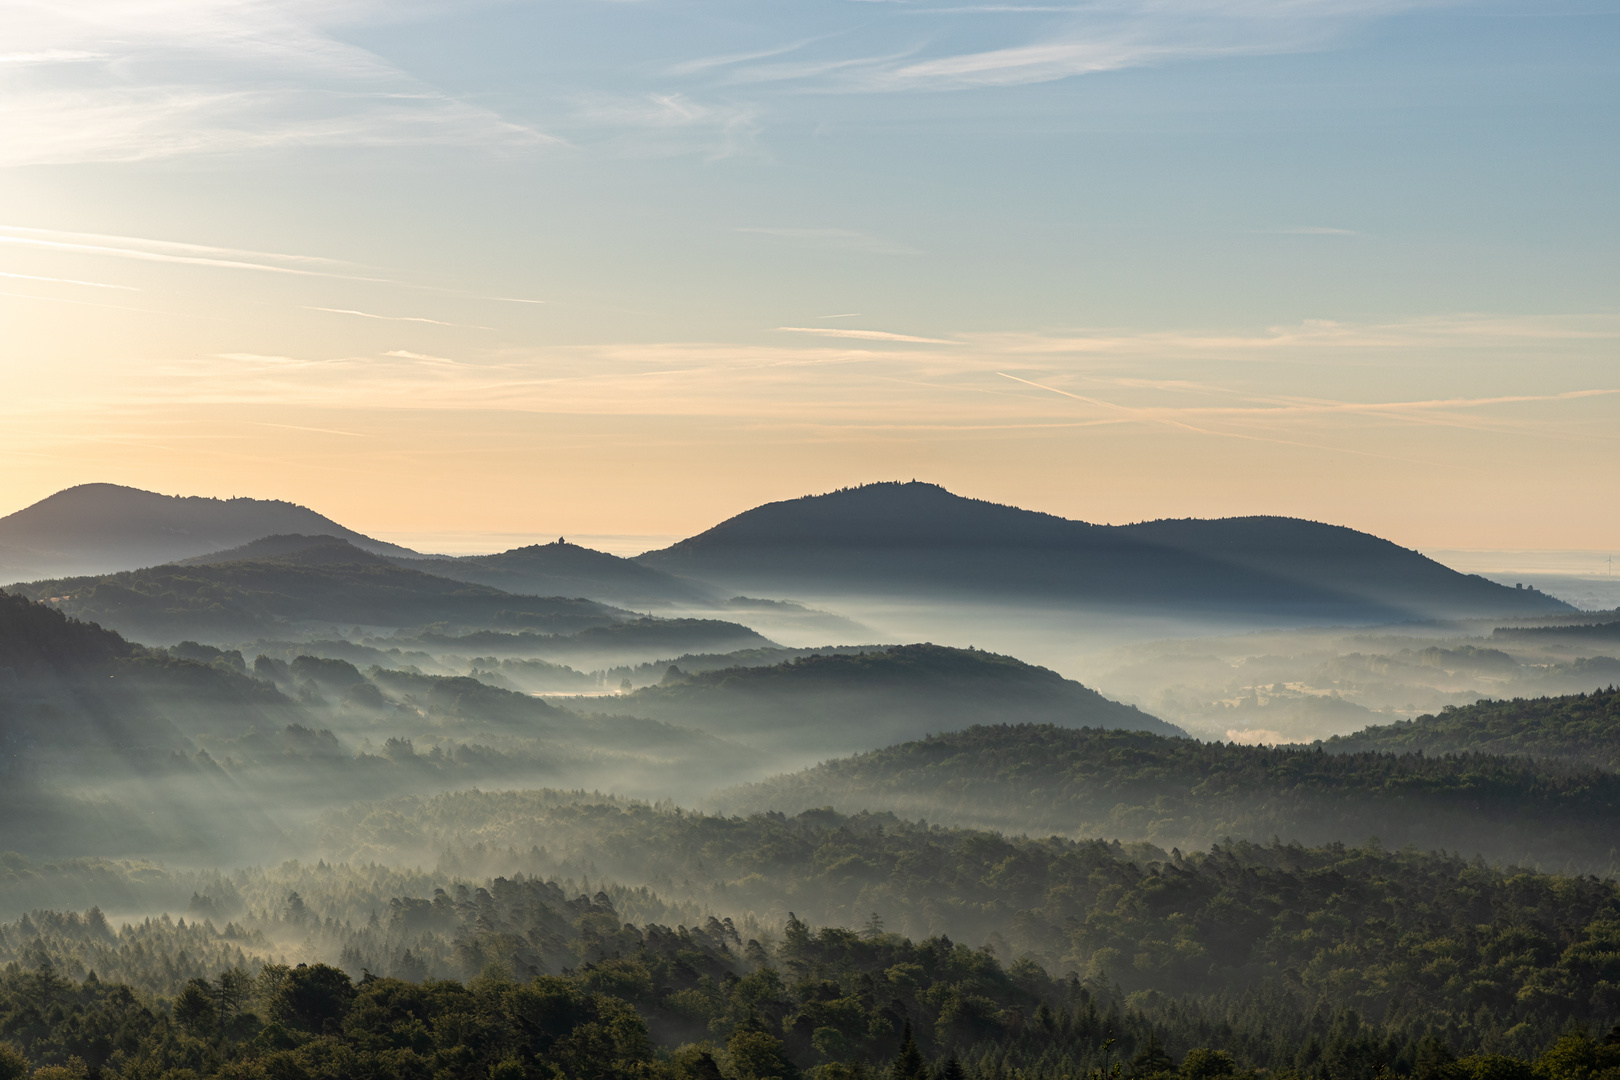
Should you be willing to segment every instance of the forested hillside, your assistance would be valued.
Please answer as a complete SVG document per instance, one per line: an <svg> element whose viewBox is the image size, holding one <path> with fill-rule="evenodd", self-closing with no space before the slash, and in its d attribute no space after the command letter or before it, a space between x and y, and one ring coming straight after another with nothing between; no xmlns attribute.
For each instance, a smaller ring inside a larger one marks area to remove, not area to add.
<svg viewBox="0 0 1620 1080"><path fill-rule="evenodd" d="M530 545L492 554L433 559L396 558L400 565L445 577L492 586L512 593L552 596L583 596L644 609L646 605L691 604L710 605L723 598L710 585L669 575L635 561L567 542L563 537L551 543Z"/></svg>
<svg viewBox="0 0 1620 1080"><path fill-rule="evenodd" d="M285 724L299 717L293 703L272 687L227 667L201 663L131 644L116 633L66 617L58 610L0 591L0 770L17 767L32 750L72 748L81 754L107 750L126 755L161 755L187 746L187 736L205 731L239 733L256 724Z"/></svg>
<svg viewBox="0 0 1620 1080"><path fill-rule="evenodd" d="M730 871L744 875L787 865L794 845L810 845L811 857L790 860L801 873L836 878L838 859L869 859L912 896L977 894L1003 925L1047 924L1068 954L1043 966L996 938L983 947L941 931L913 939L884 927L893 894L876 895L856 929L814 925L790 913L775 934L719 908L672 925L635 917L662 907L650 892L523 876L453 882L380 900L400 879L346 866L287 867L251 882L258 898L290 890L263 908L228 897L193 896L194 909L235 904L232 922L158 920L116 931L95 910L83 917L40 912L0 928L0 1037L15 1040L34 1062L114 1069L119 1076L184 1065L208 1076L636 1076L682 1080L854 1075L876 1067L915 1080L954 1066L985 1080L1031 1074L1076 1080L1118 1061L1141 1077L1180 1070L1182 1080L1213 1080L1260 1067L1319 1080L1370 1080L1391 1074L1476 1080L1531 1080L1530 1058L1540 1080L1585 1080L1620 1056L1580 1031L1606 1032L1620 1012L1620 894L1613 883L1489 869L1457 858L1368 848L1223 845L1202 854L1136 852L1097 842L1019 841L877 819L810 815L732 823L706 845L718 857L724 834L749 835ZM96 964L138 987L133 993L92 972Z"/></svg>
<svg viewBox="0 0 1620 1080"><path fill-rule="evenodd" d="M233 562L162 566L108 575L28 583L12 587L17 594L51 602L69 615L101 624L149 642L170 643L186 638L235 642L307 625L413 627L442 623L457 626L530 628L556 633L609 624L626 613L583 599L518 597L490 587L451 580L407 568L334 538L313 538L321 542L290 551Z"/></svg>
<svg viewBox="0 0 1620 1080"><path fill-rule="evenodd" d="M357 533L306 507L280 500L168 496L121 485L94 482L67 488L0 519L0 562L10 574L0 582L49 576L99 574L161 564L233 547L276 534L328 535L346 540L370 552L402 556L415 555L411 550Z"/></svg>
<svg viewBox="0 0 1620 1080"><path fill-rule="evenodd" d="M1546 698L1485 701L1394 724L1370 727L1349 735L1332 737L1323 744L1329 751L1350 753L1368 751L1419 752L1430 755L1469 753L1518 756L1620 772L1620 691L1612 687L1591 693Z"/></svg>
<svg viewBox="0 0 1620 1080"><path fill-rule="evenodd" d="M637 557L646 566L764 594L908 597L921 603L972 600L1011 603L1102 605L1139 614L1151 611L1263 616L1296 622L1369 621L1567 611L1569 605L1533 590L1511 589L1477 576L1460 574L1411 550L1363 532L1318 522L1278 517L1170 520L1107 527L956 495L937 485L913 481L876 483L754 507L678 544Z"/></svg>
<svg viewBox="0 0 1620 1080"><path fill-rule="evenodd" d="M672 665L661 685L639 689L618 706L638 714L697 727L774 749L841 753L973 724L1012 720L1105 728L1126 728L1179 736L1186 733L1133 707L1114 702L1079 683L1009 657L974 650L919 644L855 653L803 656L781 664L689 672Z"/></svg>
<svg viewBox="0 0 1620 1080"><path fill-rule="evenodd" d="M731 810L864 807L959 824L1070 836L1105 836L1197 847L1229 836L1261 840L1274 836L1309 843L1376 837L1389 845L1481 853L1490 860L1581 872L1608 872L1616 861L1613 836L1620 825L1620 776L1595 770L1550 769L1522 759L1481 755L1449 757L1380 753L1330 753L1320 747L1256 747L1165 738L1147 733L1025 725L973 727L836 761L716 796L715 805Z"/></svg>
<svg viewBox="0 0 1620 1080"><path fill-rule="evenodd" d="M0 593L0 814L4 814L3 848L38 854L248 859L277 858L301 849L301 824L327 807L350 801L489 783L611 785L634 794L693 797L736 775L764 776L767 759L757 751L693 730L621 713L611 698L587 701L587 711L571 711L475 680L373 668L364 673L347 661L299 655L290 662L187 642L168 650L147 648L22 597Z"/></svg>

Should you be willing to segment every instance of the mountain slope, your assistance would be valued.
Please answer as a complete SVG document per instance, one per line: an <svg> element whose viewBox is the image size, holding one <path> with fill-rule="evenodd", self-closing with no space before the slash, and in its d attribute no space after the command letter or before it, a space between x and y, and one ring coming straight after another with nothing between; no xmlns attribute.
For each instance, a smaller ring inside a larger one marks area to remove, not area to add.
<svg viewBox="0 0 1620 1080"><path fill-rule="evenodd" d="M270 686L235 671L151 652L114 634L18 596L0 593L0 820L8 848L64 854L129 849L198 852L244 843L267 851L280 835L279 829L208 763L201 763L183 790L174 780L176 764L188 769L195 738L238 738L259 730L278 730L305 719L302 709Z"/></svg>
<svg viewBox="0 0 1620 1080"><path fill-rule="evenodd" d="M307 508L285 501L244 498L220 499L163 495L114 484L94 483L69 488L0 519L0 573L7 580L113 572L165 563L233 547L273 534L326 534L344 539L367 551L396 556L415 556L415 552L356 533Z"/></svg>
<svg viewBox="0 0 1620 1080"><path fill-rule="evenodd" d="M1596 767L1620 773L1620 691L1612 687L1592 693L1505 701L1485 701L1394 724L1373 726L1348 735L1335 736L1321 744L1327 751L1349 753L1373 751L1435 755L1472 753L1526 757L1584 768Z"/></svg>
<svg viewBox="0 0 1620 1080"><path fill-rule="evenodd" d="M1457 572L1384 540L1344 528L1282 517L1152 522L1129 526L1100 526L957 496L935 485L913 482L876 484L757 507L669 548L639 556L637 561L660 570L712 580L727 588L774 592L1017 600L1189 611L1265 612L1290 616L1356 620L1561 611L1569 606L1531 590L1516 590Z"/></svg>
<svg viewBox="0 0 1620 1080"><path fill-rule="evenodd" d="M721 794L709 801L728 814L770 809L790 814L817 807L891 812L936 822L1042 835L1103 836L1196 848L1229 838L1265 841L1275 837L1309 844L1379 840L1391 850L1409 845L1529 866L1612 873L1613 837L1620 824L1620 775L1548 768L1520 759L1476 755L1438 758L1380 753L1334 754L1317 747L1267 748L1166 738L1143 732L1005 725L976 727L851 757Z"/></svg>
<svg viewBox="0 0 1620 1080"><path fill-rule="evenodd" d="M992 653L920 644L850 654L812 655L774 666L730 668L686 675L673 668L662 685L643 688L618 701L615 707L664 721L689 725L776 751L841 754L973 724L1002 722L1053 723L1068 727L1126 728L1180 736L1184 731L1048 670Z"/></svg>
<svg viewBox="0 0 1620 1080"><path fill-rule="evenodd" d="M237 641L270 634L303 624L411 627L442 623L460 626L505 626L563 632L610 624L625 613L591 601L517 596L486 586L459 582L409 569L334 537L313 537L308 544L256 558L185 565L165 565L108 575L27 583L13 591L52 603L67 613L149 641L170 642L186 639ZM284 549L291 538L275 537L262 542L268 549Z"/></svg>
<svg viewBox="0 0 1620 1080"><path fill-rule="evenodd" d="M290 701L270 687L230 670L151 652L102 627L67 617L62 612L15 594L0 592L0 744L6 747L13 762L37 747L108 747L135 755L160 754L186 746L182 730L239 731L256 723L284 723L301 718Z"/></svg>
<svg viewBox="0 0 1620 1080"><path fill-rule="evenodd" d="M673 603L711 603L721 598L701 583L683 580L640 563L561 540L552 543L531 545L489 555L437 559L395 558L400 565L449 578L491 586L505 591L533 595L584 597L634 607Z"/></svg>

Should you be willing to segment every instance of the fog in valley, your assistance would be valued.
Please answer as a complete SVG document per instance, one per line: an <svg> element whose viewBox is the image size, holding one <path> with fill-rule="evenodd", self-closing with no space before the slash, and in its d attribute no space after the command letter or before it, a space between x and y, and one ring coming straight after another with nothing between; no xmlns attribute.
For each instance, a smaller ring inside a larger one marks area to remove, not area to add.
<svg viewBox="0 0 1620 1080"><path fill-rule="evenodd" d="M468 560L395 553L355 534L274 532L221 551L125 568L107 551L97 572L13 583L0 595L0 814L0 961L174 996L199 978L282 979L300 963L411 981L579 973L668 949L700 949L735 977L783 963L814 941L957 942L1039 979L1082 980L1100 994L1259 985L1182 954L1260 949L1269 924L1257 921L1230 940L1169 938L1170 924L1109 929L1112 905L1157 881L1286 877L1308 891L1324 866L1385 881L1464 872L1504 883L1527 871L1606 881L1620 868L1620 694L1620 611L1583 611L1547 593L1495 584L1341 529L1328 556L1252 518L1251 540L1285 548L1287 575L1205 553L1198 576L1168 589L1152 567L1189 558L1185 522L1174 550L1108 534L1019 536L1023 513L908 485L878 485L787 505L794 528L771 526L772 506L727 523L748 581L706 580L676 556L719 543L711 534L635 561L557 541ZM914 559L848 534L845 501L921 496L948 543L899 535ZM718 988L648 1009L667 1037L729 1008ZM1527 1054L1544 1037L1527 1028L1500 1045ZM1404 578L1399 610L1387 578Z"/></svg>

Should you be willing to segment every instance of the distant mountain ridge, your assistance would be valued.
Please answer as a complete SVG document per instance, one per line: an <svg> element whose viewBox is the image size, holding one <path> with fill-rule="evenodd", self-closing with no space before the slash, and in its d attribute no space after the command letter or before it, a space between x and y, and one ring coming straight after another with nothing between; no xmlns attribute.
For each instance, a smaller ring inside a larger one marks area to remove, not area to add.
<svg viewBox="0 0 1620 1080"><path fill-rule="evenodd" d="M1283 616L1365 621L1567 611L1570 606L1532 590L1511 589L1476 576L1460 574L1414 551L1353 529L1283 517L1156 521L1124 526L1102 526L954 495L938 485L914 482L873 484L759 506L668 548L644 554L637 561L660 570L714 581L726 588L792 595L868 594L1141 607L1185 611L1263 612Z"/></svg>
<svg viewBox="0 0 1620 1080"><path fill-rule="evenodd" d="M618 622L631 613L589 600L518 596L487 586L462 582L408 568L335 537L275 536L185 564L168 564L112 574L39 581L13 586L13 591L36 600L47 600L64 612L149 642L170 643L186 638L232 642L285 632L296 625L414 627L438 624L469 627L505 626L565 633Z"/></svg>
<svg viewBox="0 0 1620 1080"><path fill-rule="evenodd" d="M372 553L397 557L415 557L414 551L357 533L306 507L283 501L246 498L218 499L193 496L168 496L120 485L93 483L68 488L0 519L0 579L11 581L113 572L163 564L236 547L270 536L292 534L334 536Z"/></svg>
<svg viewBox="0 0 1620 1080"><path fill-rule="evenodd" d="M583 596L624 605L712 605L737 592L781 596L860 596L981 601L1348 622L1495 616L1557 615L1574 609L1533 589L1516 589L1452 570L1418 553L1353 529L1284 517L1164 520L1121 526L1098 525L952 494L937 485L915 482L874 484L758 506L668 548L625 559L560 541L483 556L436 559L356 533L304 507L277 501L166 496L110 484L89 484L65 490L0 520L0 580L39 580L222 557L240 547L244 557L291 553L304 538L328 536L415 571L515 593Z"/></svg>
<svg viewBox="0 0 1620 1080"><path fill-rule="evenodd" d="M524 594L578 596L635 607L650 604L691 603L713 604L723 598L714 589L699 582L684 580L635 561L567 542L560 538L553 543L528 545L493 554L443 558L395 557L397 564L432 574Z"/></svg>

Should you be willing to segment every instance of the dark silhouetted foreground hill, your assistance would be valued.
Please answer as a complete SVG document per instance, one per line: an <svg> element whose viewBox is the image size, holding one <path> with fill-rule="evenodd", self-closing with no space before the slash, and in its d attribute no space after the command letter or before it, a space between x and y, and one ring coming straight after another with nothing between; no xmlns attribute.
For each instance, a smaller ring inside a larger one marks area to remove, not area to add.
<svg viewBox="0 0 1620 1080"><path fill-rule="evenodd" d="M1446 709L1439 713L1334 737L1320 744L1330 751L1351 753L1374 751L1436 755L1471 753L1525 757L1620 773L1620 691L1612 687L1588 694L1500 701L1480 701L1473 705Z"/></svg>
<svg viewBox="0 0 1620 1080"><path fill-rule="evenodd" d="M0 578L13 580L105 573L161 564L234 547L274 534L322 534L340 537L367 551L396 556L413 556L415 552L356 533L305 507L284 501L238 498L226 500L198 497L167 496L119 485L95 483L67 489L0 519Z"/></svg>
<svg viewBox="0 0 1620 1080"><path fill-rule="evenodd" d="M637 562L669 572L712 580L727 588L773 593L858 594L1112 605L1175 611L1250 612L1321 619L1373 620L1569 610L1566 604L1531 590L1517 590L1451 570L1413 551L1351 529L1288 518L1267 517L1151 522L1127 526L1100 526L954 495L936 485L913 482L876 484L760 506L668 548L639 556Z"/></svg>
<svg viewBox="0 0 1620 1080"><path fill-rule="evenodd" d="M552 543L531 545L489 555L431 559L397 558L398 564L448 578L487 585L510 592L533 595L585 597L634 607L652 604L689 603L713 603L723 598L710 587L670 575L637 562L560 540Z"/></svg>
<svg viewBox="0 0 1620 1080"><path fill-rule="evenodd" d="M1377 837L1383 844L1484 854L1488 859L1585 872L1609 872L1615 864L1614 837L1620 826L1620 776L1604 772L1555 769L1513 757L1328 753L1320 747L1252 747L1167 738L1142 732L1022 725L973 728L878 750L722 794L714 802L729 812L774 809L791 812L819 806L887 811L934 821L1023 832L1149 840L1162 846L1198 846L1226 837L1326 842Z"/></svg>
<svg viewBox="0 0 1620 1080"><path fill-rule="evenodd" d="M1143 730L1182 736L1183 730L1043 668L987 652L918 644L853 654L811 655L773 666L737 667L685 675L674 668L662 685L643 688L619 702L619 708L665 721L698 727L765 748L838 754L974 724L1012 722Z"/></svg>
<svg viewBox="0 0 1620 1080"><path fill-rule="evenodd" d="M406 568L335 537L305 537L302 547L293 538L278 535L240 549L251 556L242 560L160 566L102 576L28 583L13 591L52 603L72 616L94 621L147 641L171 642L186 638L238 641L305 624L415 627L428 625L533 627L559 633L608 624L629 613L585 600L515 596L490 587L451 580ZM260 548L275 553L251 557Z"/></svg>

